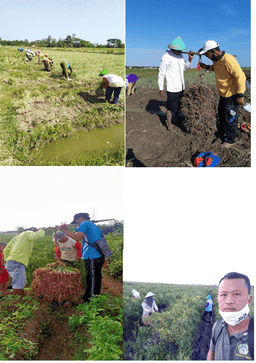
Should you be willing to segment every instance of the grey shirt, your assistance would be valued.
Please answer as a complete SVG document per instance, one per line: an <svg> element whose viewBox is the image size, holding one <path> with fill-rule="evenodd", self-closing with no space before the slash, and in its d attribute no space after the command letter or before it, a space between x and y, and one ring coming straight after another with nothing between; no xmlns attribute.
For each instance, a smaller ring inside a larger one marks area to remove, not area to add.
<svg viewBox="0 0 256 363"><path fill-rule="evenodd" d="M248 331L233 334L229 336L226 322L222 322L223 328L217 340L214 345L214 331L216 324L213 327L211 340L210 345L211 349L215 355L214 360L252 360L249 350L248 339ZM215 333L215 340L217 337Z"/></svg>

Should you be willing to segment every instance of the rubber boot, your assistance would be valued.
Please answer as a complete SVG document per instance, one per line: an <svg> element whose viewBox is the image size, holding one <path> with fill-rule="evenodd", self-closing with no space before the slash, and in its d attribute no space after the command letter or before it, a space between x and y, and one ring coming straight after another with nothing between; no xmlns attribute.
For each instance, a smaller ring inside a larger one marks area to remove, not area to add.
<svg viewBox="0 0 256 363"><path fill-rule="evenodd" d="M167 109L166 117L168 126L167 124L167 126L169 131L171 131L172 127L171 120L172 122L172 112L168 110Z"/></svg>

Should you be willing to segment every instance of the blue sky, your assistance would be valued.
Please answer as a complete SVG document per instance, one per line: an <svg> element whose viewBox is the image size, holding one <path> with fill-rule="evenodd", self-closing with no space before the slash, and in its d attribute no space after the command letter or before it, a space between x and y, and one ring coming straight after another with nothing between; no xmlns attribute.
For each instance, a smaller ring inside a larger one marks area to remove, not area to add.
<svg viewBox="0 0 256 363"><path fill-rule="evenodd" d="M126 0L126 65L148 66L159 66L162 57L173 39L180 36L185 43L188 50L198 51L204 44L208 40L214 40L219 43L220 49L225 51L230 54L237 55L237 60L241 66L251 66L250 43L251 39L250 8L251 5L249 0L232 1L202 1L180 0L175 1L161 0ZM195 67L199 58L195 56L191 67ZM205 56L202 61L207 64L212 64ZM186 61L188 56L184 55Z"/></svg>
<svg viewBox="0 0 256 363"><path fill-rule="evenodd" d="M76 34L77 37L93 43L106 44L108 38L119 38L124 44L125 40L124 19L125 11L124 0L111 0L107 2L103 0L4 0L0 0L0 37L4 40L22 40L27 39L30 41L46 38L50 35L58 41L60 37L64 38L68 35Z"/></svg>

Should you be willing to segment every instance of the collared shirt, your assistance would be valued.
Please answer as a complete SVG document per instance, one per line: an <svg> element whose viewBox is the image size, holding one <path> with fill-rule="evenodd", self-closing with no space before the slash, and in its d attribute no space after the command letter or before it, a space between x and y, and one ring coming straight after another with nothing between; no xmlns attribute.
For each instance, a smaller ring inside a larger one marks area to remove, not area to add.
<svg viewBox="0 0 256 363"><path fill-rule="evenodd" d="M158 80L159 90L164 90L164 81L166 78L166 87L168 92L182 92L185 88L184 75L184 71L189 70L191 62L187 61L186 64L182 55L183 54L177 55L170 50L163 56L161 60L161 64L159 68Z"/></svg>
<svg viewBox="0 0 256 363"><path fill-rule="evenodd" d="M221 55L219 60L213 62L213 65L209 66L209 71L214 71L215 73L216 82L218 90L220 96L227 98L236 95L240 97L245 93L246 85L245 86L246 77L243 71L237 61L236 58L230 55L223 51Z"/></svg>
<svg viewBox="0 0 256 363"><path fill-rule="evenodd" d="M213 326L213 330L210 345L211 349L215 355L214 360L252 360L249 350L248 339L248 330L240 333L236 333L229 336L226 322L222 322L223 328L216 342L213 341L215 325Z"/></svg>
<svg viewBox="0 0 256 363"><path fill-rule="evenodd" d="M83 221L76 230L76 231L81 232L86 235L83 237L82 254L82 259L95 259L101 257L101 254L93 247L88 244L87 241L92 245L95 241L99 240L102 236L102 234L99 228L93 223L89 221Z"/></svg>

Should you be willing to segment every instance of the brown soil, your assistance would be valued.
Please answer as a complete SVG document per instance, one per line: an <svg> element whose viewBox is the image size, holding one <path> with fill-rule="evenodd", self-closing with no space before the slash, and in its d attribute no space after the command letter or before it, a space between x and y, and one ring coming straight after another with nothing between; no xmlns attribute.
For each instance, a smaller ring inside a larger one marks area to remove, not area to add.
<svg viewBox="0 0 256 363"><path fill-rule="evenodd" d="M32 359L37 360L73 360L76 352L76 348L74 338L74 332L70 331L68 324L68 318L74 314L80 314L76 310L76 306L70 305L63 306L60 308L57 304L53 306L46 302L42 299L38 298L38 302L40 303L40 309L29 323L24 326L21 336L22 337L32 341L38 345L38 354ZM105 293L120 298L122 297L123 289L122 279L117 279L108 275L108 266L103 271L103 275L101 293ZM23 353L18 351L13 360L24 360L24 356ZM84 327L79 326L76 332L82 334L86 333ZM30 295L32 290L27 290ZM83 303L83 299L78 303Z"/></svg>
<svg viewBox="0 0 256 363"><path fill-rule="evenodd" d="M229 149L224 149L220 146L223 141L223 134L217 131L212 134L207 136L203 134L195 135L185 132L183 123L173 127L172 131L168 130L166 124L166 102L161 99L158 89L137 89L137 94L126 99L126 147L127 151L126 166L131 167L189 167L193 166L193 159L200 153L208 151L215 153L220 157L221 161L218 166L223 167L247 167L251 166L251 137L250 133L245 133L239 129L237 133L236 144ZM239 123L251 123L251 114L240 107L238 115ZM217 114L219 99L216 86L210 86L215 96L215 103L213 106L215 112L214 116L217 123ZM244 103L251 103L251 95L250 90L246 89ZM250 71L245 71L248 81L251 79ZM184 122L186 124L186 116Z"/></svg>

